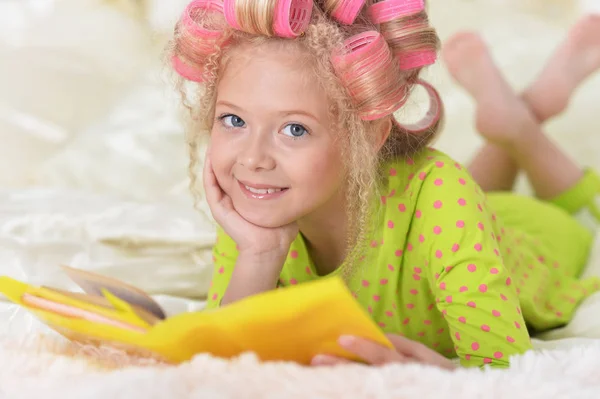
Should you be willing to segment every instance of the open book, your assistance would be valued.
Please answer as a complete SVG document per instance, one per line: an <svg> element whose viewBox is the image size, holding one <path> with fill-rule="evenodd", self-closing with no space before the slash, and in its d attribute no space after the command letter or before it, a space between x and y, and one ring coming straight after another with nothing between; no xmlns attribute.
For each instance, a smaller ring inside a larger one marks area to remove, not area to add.
<svg viewBox="0 0 600 399"><path fill-rule="evenodd" d="M141 290L114 279L65 266L64 272L83 289L84 293L69 292L48 287L35 287L8 277L0 277L0 292L13 302L23 306L52 328L71 340L87 344L112 346L138 356L151 357L171 364L189 360L197 354L205 353L220 357L230 358L246 352L254 352L263 361L278 360L309 364L312 357L318 354L329 354L359 360L338 345L336 340L342 335L353 335L366 338L391 348L391 343L352 296L340 278L327 278L287 288L282 288L256 295L218 309L183 313L169 317L152 298Z"/></svg>

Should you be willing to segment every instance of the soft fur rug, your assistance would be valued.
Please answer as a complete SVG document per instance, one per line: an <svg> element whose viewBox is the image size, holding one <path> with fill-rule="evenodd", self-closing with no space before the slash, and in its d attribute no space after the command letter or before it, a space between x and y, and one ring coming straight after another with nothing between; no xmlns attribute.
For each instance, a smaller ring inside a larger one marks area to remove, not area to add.
<svg viewBox="0 0 600 399"><path fill-rule="evenodd" d="M80 348L47 338L38 337L27 340L3 339L0 349L0 364L4 365L0 372L0 397L15 399L59 398L63 399L176 398L198 399L203 398L404 398L450 398L508 398L512 399L595 398L600 397L600 345L598 341L564 349L538 350L513 359L513 366L508 370L493 370L463 369L452 373L416 365L394 365L378 368L355 365L332 368L305 368L292 364L276 363L260 364L253 355L249 354L229 362L203 355L177 367L146 363L126 358L117 353Z"/></svg>

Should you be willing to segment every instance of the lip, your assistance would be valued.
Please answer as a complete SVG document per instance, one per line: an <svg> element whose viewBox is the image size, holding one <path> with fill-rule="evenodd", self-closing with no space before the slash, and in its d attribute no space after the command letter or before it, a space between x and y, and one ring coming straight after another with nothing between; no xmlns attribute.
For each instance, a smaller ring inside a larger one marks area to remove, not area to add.
<svg viewBox="0 0 600 399"><path fill-rule="evenodd" d="M262 184L254 183L238 179L238 182L246 186L247 186L258 189L266 189L271 188L282 189L286 189L289 187L284 187L266 184Z"/></svg>
<svg viewBox="0 0 600 399"><path fill-rule="evenodd" d="M290 189L286 187L281 187L269 185L250 183L238 180L238 184L241 190L245 196L252 199L265 200L277 199L286 193ZM260 189L277 188L282 190L272 193L259 194L252 192L245 187L248 186L256 189Z"/></svg>

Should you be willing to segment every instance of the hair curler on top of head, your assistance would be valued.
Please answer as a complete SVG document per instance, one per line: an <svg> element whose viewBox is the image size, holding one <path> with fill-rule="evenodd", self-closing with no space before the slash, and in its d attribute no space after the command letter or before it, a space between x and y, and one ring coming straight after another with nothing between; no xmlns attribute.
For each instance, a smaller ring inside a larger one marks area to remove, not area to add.
<svg viewBox="0 0 600 399"><path fill-rule="evenodd" d="M284 38L293 38L303 34L311 20L312 11L314 4L312 0L223 0L224 15L228 23L232 28L249 33L268 36L276 36Z"/></svg>
<svg viewBox="0 0 600 399"><path fill-rule="evenodd" d="M221 0L194 0L186 7L176 28L176 50L171 59L173 69L181 76L190 81L203 82L203 62L214 49L224 35L223 24L223 4Z"/></svg>

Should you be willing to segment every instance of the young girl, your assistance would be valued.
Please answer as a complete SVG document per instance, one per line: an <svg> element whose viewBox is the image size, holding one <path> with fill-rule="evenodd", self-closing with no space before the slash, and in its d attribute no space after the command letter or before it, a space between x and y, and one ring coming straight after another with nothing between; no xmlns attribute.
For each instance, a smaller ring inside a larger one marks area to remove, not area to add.
<svg viewBox="0 0 600 399"><path fill-rule="evenodd" d="M598 55L600 46L571 47L575 32L560 49L568 58L557 57L520 102L502 80L477 37L463 36L450 43L445 54L456 77L479 102L479 127L490 142L469 171L443 153L426 147L441 121L442 105L433 87L418 78L423 67L434 63L439 40L428 22L423 0L346 1L270 0L197 0L190 4L176 29L172 59L175 70L185 79L200 84L199 105L188 104L201 126L189 134L192 188L197 193L198 147L204 132L210 132L210 143L204 163L205 197L219 226L214 253L215 271L207 305L210 310L258 293L334 275L342 276L357 300L394 342L395 352L356 337L340 337L339 344L373 365L391 361L428 363L452 369L449 358L458 356L464 366L508 366L509 356L531 349L528 328L541 331L567 323L578 303L598 287L597 281L576 279L587 258L593 235L570 214L599 215L592 200L600 190L600 182L594 173L578 169L543 136L538 123L559 111L546 97L556 78L565 85L557 101L566 100L578 82L600 65L599 57L584 71L571 65L590 60L589 52ZM404 125L394 117L417 84L431 96L431 107L422 124ZM525 169L542 201L508 194L484 195L484 191L508 189L518 167ZM343 362L323 353L314 358L315 365ZM583 21L578 30L598 29L598 22Z"/></svg>

